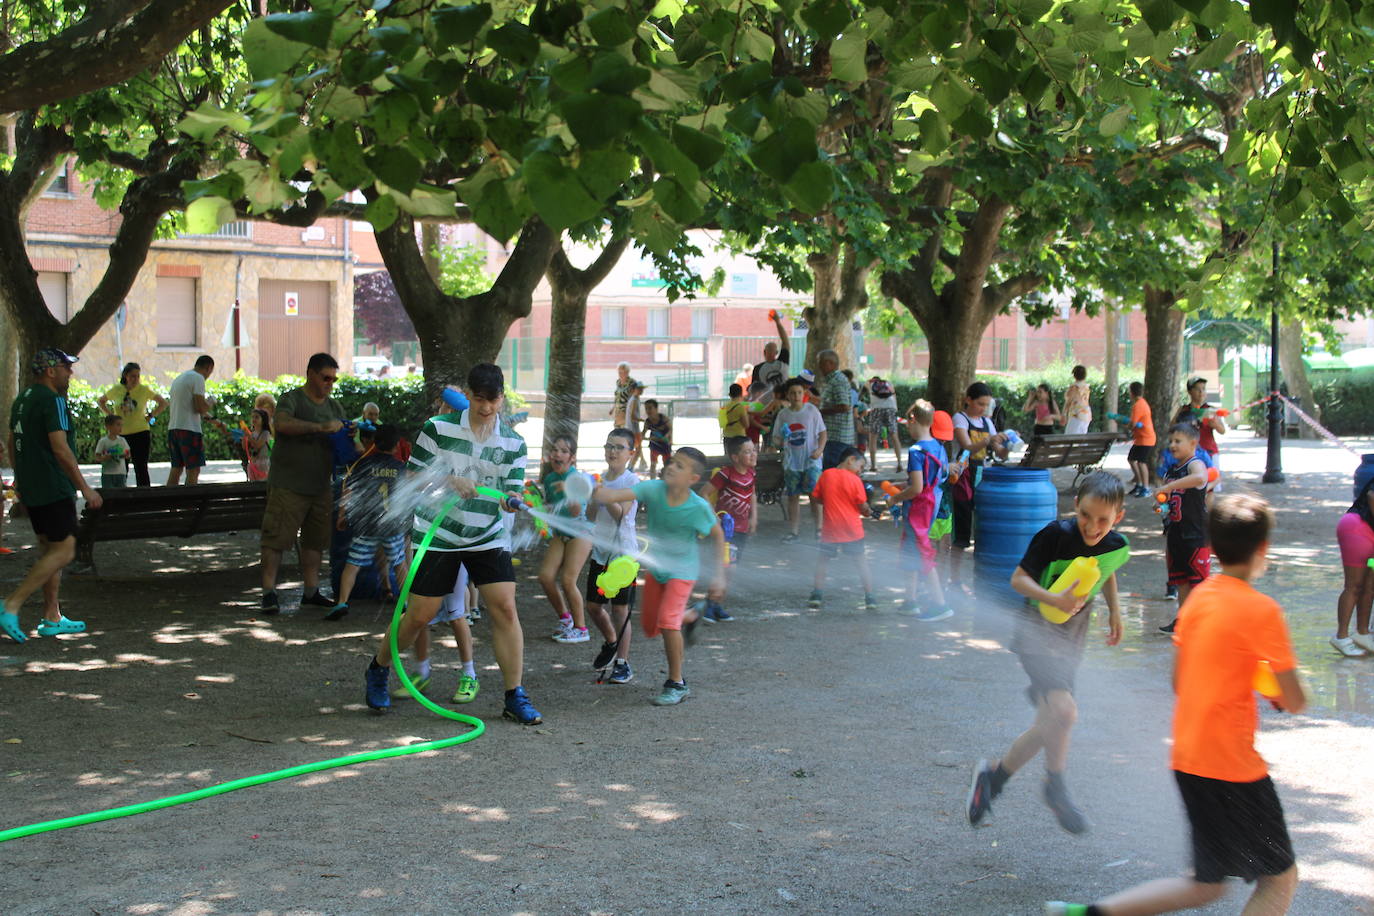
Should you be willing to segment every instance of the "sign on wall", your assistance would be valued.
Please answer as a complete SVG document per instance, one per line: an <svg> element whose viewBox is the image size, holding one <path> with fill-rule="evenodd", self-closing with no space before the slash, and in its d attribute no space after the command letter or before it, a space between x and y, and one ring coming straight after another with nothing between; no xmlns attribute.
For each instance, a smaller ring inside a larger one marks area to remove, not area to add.
<svg viewBox="0 0 1374 916"><path fill-rule="evenodd" d="M299 292L288 291L284 293L284 298L285 314L288 316L297 316L299 313Z"/></svg>

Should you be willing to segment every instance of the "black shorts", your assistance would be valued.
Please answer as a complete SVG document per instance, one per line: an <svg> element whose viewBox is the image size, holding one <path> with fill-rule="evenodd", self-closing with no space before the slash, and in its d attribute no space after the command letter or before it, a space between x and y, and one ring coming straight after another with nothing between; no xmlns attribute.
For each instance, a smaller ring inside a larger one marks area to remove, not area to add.
<svg viewBox="0 0 1374 916"><path fill-rule="evenodd" d="M1152 462L1154 453L1154 446L1136 445L1132 445L1128 452L1127 458L1129 463L1143 463L1149 466Z"/></svg>
<svg viewBox="0 0 1374 916"><path fill-rule="evenodd" d="M606 567L594 559L589 560L584 597L586 602L599 605L612 604L616 606L633 606L637 585L633 583L619 591L614 598L608 599L599 593L596 580Z"/></svg>
<svg viewBox="0 0 1374 916"><path fill-rule="evenodd" d="M974 502L951 499L952 513L952 529L953 533L952 546L958 549L965 549L971 546L973 530Z"/></svg>
<svg viewBox="0 0 1374 916"><path fill-rule="evenodd" d="M1035 424L1033 428L1033 435L1038 437L1050 435L1054 434L1054 430L1055 428L1053 424Z"/></svg>
<svg viewBox="0 0 1374 916"><path fill-rule="evenodd" d="M1171 531L1166 533L1166 565L1169 585L1185 584L1191 586L1198 585L1210 576L1211 558L1210 548L1205 542L1174 536Z"/></svg>
<svg viewBox="0 0 1374 916"><path fill-rule="evenodd" d="M466 568L471 585L478 586L515 581L514 569L509 550L496 548L476 551L426 551L417 568L410 592L418 597L444 597L451 594L456 583L460 568Z"/></svg>
<svg viewBox="0 0 1374 916"><path fill-rule="evenodd" d="M1073 695L1078 664L1078 659L1051 655L1028 653L1018 653L1018 658L1031 683L1025 692L1032 705L1037 705L1051 690L1064 690Z"/></svg>
<svg viewBox="0 0 1374 916"><path fill-rule="evenodd" d="M1213 779L1174 771L1191 828L1195 880L1202 883L1219 883L1232 876L1252 881L1260 877L1281 874L1296 864L1281 805L1271 779L1267 776L1255 782L1239 783Z"/></svg>
<svg viewBox="0 0 1374 916"><path fill-rule="evenodd" d="M76 533L78 524L74 497L38 506L26 506L27 511L32 528L36 534L41 536L50 542L62 542Z"/></svg>
<svg viewBox="0 0 1374 916"><path fill-rule="evenodd" d="M831 543L822 542L819 546L820 552L828 558L833 559L843 554L849 556L864 556L865 550L865 540L861 538L855 541Z"/></svg>

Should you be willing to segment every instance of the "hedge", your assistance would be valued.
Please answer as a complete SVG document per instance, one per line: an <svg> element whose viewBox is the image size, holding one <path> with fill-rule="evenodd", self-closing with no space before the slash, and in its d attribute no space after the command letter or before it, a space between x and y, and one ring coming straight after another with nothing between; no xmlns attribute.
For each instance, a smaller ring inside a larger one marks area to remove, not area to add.
<svg viewBox="0 0 1374 916"><path fill-rule="evenodd" d="M413 436L431 414L425 401L423 376L417 374L390 378L381 378L340 375L332 396L341 403L348 417L359 417L366 402L377 402L383 421L397 424L405 435ZM247 422L257 395L266 392L279 399L284 392L304 384L304 377L285 375L271 381L247 376L240 372L228 380L207 380L207 394L216 400L212 415L233 429L241 419ZM73 379L67 395L69 410L75 424L78 460L87 463L92 461L96 441L104 435L104 420L96 399L109 387L95 388L83 380ZM207 460L242 458L233 448L231 439L214 426L206 422L203 426ZM153 428L150 461L168 461L168 448L165 434L167 417L165 413ZM508 409L522 409L525 401L512 391L507 397ZM144 382L166 398L167 388L154 379L145 377Z"/></svg>

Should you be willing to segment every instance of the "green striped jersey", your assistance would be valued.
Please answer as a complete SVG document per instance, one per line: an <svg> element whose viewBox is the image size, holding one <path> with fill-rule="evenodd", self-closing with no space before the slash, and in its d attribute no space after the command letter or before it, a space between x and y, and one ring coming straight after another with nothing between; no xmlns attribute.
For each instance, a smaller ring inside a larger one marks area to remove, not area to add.
<svg viewBox="0 0 1374 916"><path fill-rule="evenodd" d="M469 410L431 417L416 438L410 458L409 470L413 474L438 474L466 477L481 487L493 488L509 494L518 493L524 485L527 456L527 445L502 416L485 441L477 442L468 423ZM502 521L503 511L498 502L488 496L480 495L472 499L458 501L442 522L429 549L438 551L511 549L509 529ZM412 539L417 545L430 529L442 505L441 499L417 506L412 527Z"/></svg>

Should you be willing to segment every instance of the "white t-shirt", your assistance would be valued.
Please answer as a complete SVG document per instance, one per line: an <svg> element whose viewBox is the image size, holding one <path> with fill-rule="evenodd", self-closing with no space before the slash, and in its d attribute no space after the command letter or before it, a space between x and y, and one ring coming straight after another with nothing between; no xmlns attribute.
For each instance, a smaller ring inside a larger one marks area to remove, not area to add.
<svg viewBox="0 0 1374 916"><path fill-rule="evenodd" d="M897 409L897 399L895 391L890 395L886 397L880 397L873 391L870 382L869 387L870 398L869 403L870 409Z"/></svg>
<svg viewBox="0 0 1374 916"><path fill-rule="evenodd" d="M203 399L206 390L205 377L193 368L184 372L175 379L169 388L169 429L176 429L202 432L201 417L194 409L193 396L199 394Z"/></svg>
<svg viewBox="0 0 1374 916"><path fill-rule="evenodd" d="M820 433L825 430L824 419L814 404L806 403L798 411L786 406L778 412L774 427L773 439L783 452L783 465L786 470L799 471L820 463L820 459L812 459L810 455L818 446Z"/></svg>
<svg viewBox="0 0 1374 916"><path fill-rule="evenodd" d="M95 451L98 456L108 449L116 446L121 452L121 457L101 457L102 474L118 476L127 474L127 457L129 453L129 444L122 436L112 438L108 434L97 441Z"/></svg>
<svg viewBox="0 0 1374 916"><path fill-rule="evenodd" d="M605 506L598 507L593 536L592 559L604 566L617 556L626 554L633 555L637 550L636 523L638 501L633 501L627 504L619 504L627 507L621 521L617 524ZM628 469L616 478L603 477L602 484L610 489L629 489L639 482L639 476Z"/></svg>

